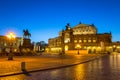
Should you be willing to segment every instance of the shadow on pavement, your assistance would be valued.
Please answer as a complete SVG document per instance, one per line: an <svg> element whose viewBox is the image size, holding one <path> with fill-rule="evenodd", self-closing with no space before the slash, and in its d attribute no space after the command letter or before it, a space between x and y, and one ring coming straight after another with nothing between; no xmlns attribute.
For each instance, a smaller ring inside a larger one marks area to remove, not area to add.
<svg viewBox="0 0 120 80"><path fill-rule="evenodd" d="M22 70L23 74L27 76L31 76L31 74L26 70Z"/></svg>

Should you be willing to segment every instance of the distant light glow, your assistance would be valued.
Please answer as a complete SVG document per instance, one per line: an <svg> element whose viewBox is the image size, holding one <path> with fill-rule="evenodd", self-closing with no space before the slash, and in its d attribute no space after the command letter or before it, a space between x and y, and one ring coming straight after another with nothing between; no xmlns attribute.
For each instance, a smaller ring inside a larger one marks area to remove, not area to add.
<svg viewBox="0 0 120 80"><path fill-rule="evenodd" d="M14 39L16 36L13 32L9 32L6 36L10 39Z"/></svg>
<svg viewBox="0 0 120 80"><path fill-rule="evenodd" d="M82 45L78 44L77 43L76 48L81 48L81 46Z"/></svg>

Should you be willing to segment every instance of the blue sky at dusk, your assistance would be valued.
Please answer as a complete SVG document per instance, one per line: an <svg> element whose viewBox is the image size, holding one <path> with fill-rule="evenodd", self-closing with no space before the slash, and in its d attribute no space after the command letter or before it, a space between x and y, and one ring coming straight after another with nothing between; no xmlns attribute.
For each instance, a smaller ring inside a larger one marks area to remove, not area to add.
<svg viewBox="0 0 120 80"><path fill-rule="evenodd" d="M75 26L76 25L80 22L84 23L85 24L92 24L94 23L98 30L98 33L110 32L111 30L112 34L112 40L115 41L120 41L120 0L0 0L0 35L5 35L10 31L14 31L18 37L22 37L23 33L23 29L28 29L32 36L31 35L31 40L36 42L40 41L44 41L47 42L49 38L53 38L58 36L58 32L65 28L66 23L70 23L71 27Z"/></svg>

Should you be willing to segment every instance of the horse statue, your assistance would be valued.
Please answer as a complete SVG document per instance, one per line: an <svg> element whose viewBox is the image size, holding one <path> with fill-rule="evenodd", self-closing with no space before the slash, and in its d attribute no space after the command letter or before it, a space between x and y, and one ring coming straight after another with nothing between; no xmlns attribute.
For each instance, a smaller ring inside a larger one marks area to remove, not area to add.
<svg viewBox="0 0 120 80"><path fill-rule="evenodd" d="M25 30L23 30L23 34L24 32L23 36L24 38L28 38L28 40L31 36L31 35L27 29Z"/></svg>

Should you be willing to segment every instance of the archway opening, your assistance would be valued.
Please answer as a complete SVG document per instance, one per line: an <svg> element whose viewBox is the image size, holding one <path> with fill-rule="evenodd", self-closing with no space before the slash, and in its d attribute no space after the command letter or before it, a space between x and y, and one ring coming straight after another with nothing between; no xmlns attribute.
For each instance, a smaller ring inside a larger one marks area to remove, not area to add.
<svg viewBox="0 0 120 80"><path fill-rule="evenodd" d="M65 51L68 51L68 45L65 45Z"/></svg>

